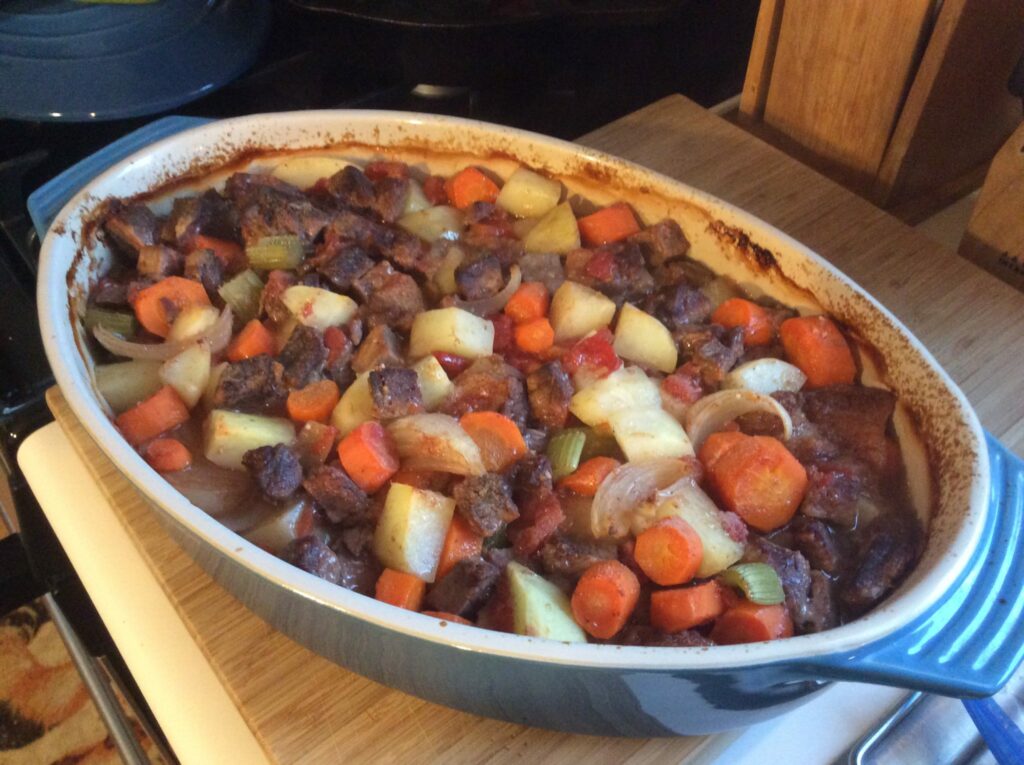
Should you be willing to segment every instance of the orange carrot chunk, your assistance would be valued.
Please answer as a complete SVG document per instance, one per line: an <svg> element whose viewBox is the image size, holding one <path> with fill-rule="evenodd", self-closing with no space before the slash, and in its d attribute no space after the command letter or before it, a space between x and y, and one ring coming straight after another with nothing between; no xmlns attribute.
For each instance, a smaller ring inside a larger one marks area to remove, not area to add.
<svg viewBox="0 0 1024 765"><path fill-rule="evenodd" d="M174 389L169 386L164 386L147 399L116 417L115 423L129 443L136 447L149 440L189 420L189 410Z"/></svg>
<svg viewBox="0 0 1024 765"><path fill-rule="evenodd" d="M311 383L304 388L290 391L286 404L289 417L297 422L323 422L330 416L340 397L339 389L336 383L331 380L322 380Z"/></svg>
<svg viewBox="0 0 1024 765"><path fill-rule="evenodd" d="M690 524L680 518L670 517L657 522L637 536L634 551L634 558L643 572L655 583L664 586L676 585L688 582L694 578L701 563L703 555L703 547L700 537Z"/></svg>
<svg viewBox="0 0 1024 765"><path fill-rule="evenodd" d="M711 321L730 329L737 328L742 329L744 345L748 347L768 345L773 341L774 331L770 315L766 309L751 301L740 298L731 298L721 303L711 315Z"/></svg>
<svg viewBox="0 0 1024 765"><path fill-rule="evenodd" d="M716 622L711 634L711 639L717 644L733 644L759 642L792 636L793 632L792 622L784 604L772 605L760 605L744 600L728 609Z"/></svg>
<svg viewBox="0 0 1024 765"><path fill-rule="evenodd" d="M850 347L839 328L827 316L794 317L781 323L779 334L787 358L807 376L806 387L810 389L837 384L852 384L856 377L857 369Z"/></svg>
<svg viewBox="0 0 1024 765"><path fill-rule="evenodd" d="M263 354L275 356L276 347L273 335L260 321L253 319L247 323L230 344L227 350L228 361L237 362Z"/></svg>
<svg viewBox="0 0 1024 765"><path fill-rule="evenodd" d="M460 616L448 612L428 611L422 611L421 613L438 619L444 621L452 622L465 625L474 626L472 622Z"/></svg>
<svg viewBox="0 0 1024 765"><path fill-rule="evenodd" d="M746 439L746 435L738 431L723 431L710 435L701 446L698 452L698 458L706 470L710 470L722 455L737 443Z"/></svg>
<svg viewBox="0 0 1024 765"><path fill-rule="evenodd" d="M155 469L160 472L173 472L185 469L191 465L192 457L188 448L179 440L172 438L160 438L152 441L147 445L144 456L147 462Z"/></svg>
<svg viewBox="0 0 1024 765"><path fill-rule="evenodd" d="M235 242L218 238L202 235L196 235L192 241L192 250L208 249L213 252L228 273L232 273L245 267L247 260L243 248Z"/></svg>
<svg viewBox="0 0 1024 765"><path fill-rule="evenodd" d="M605 208L578 220L578 226L584 243L589 246L597 246L617 242L627 238L640 230L637 220L632 210L626 204L618 203Z"/></svg>
<svg viewBox="0 0 1024 765"><path fill-rule="evenodd" d="M395 442L381 424L375 421L370 421L362 424L349 433L339 444L338 453L340 462L353 481L369 495L378 491L399 469L400 459Z"/></svg>
<svg viewBox="0 0 1024 765"><path fill-rule="evenodd" d="M516 345L525 352L535 354L541 354L552 348L554 341L554 330L548 319L543 317L516 325L514 332Z"/></svg>
<svg viewBox="0 0 1024 765"><path fill-rule="evenodd" d="M170 330L171 321L181 310L190 305L209 305L210 301L205 289L199 282L176 276L169 276L139 291L134 298L133 307L137 318L144 328L151 333L160 337L166 337Z"/></svg>
<svg viewBox="0 0 1024 765"><path fill-rule="evenodd" d="M743 436L712 463L706 466L709 483L726 509L736 513L750 526L762 532L768 532L789 523L804 497L808 482L806 470L781 442L769 436Z"/></svg>
<svg viewBox="0 0 1024 765"><path fill-rule="evenodd" d="M559 482L560 486L582 496L594 496L599 486L612 471L620 465L619 461L609 457L599 456L590 459L581 464L573 473L565 477Z"/></svg>
<svg viewBox="0 0 1024 765"><path fill-rule="evenodd" d="M527 448L521 432L516 424L509 418L496 412L481 411L467 413L460 418L460 425L480 449L485 468L490 472L502 472L526 454Z"/></svg>
<svg viewBox="0 0 1024 765"><path fill-rule="evenodd" d="M616 560L607 560L591 565L579 580L571 598L571 608L575 620L589 635L601 639L610 638L620 631L632 613L638 601L640 588L638 578L628 567Z"/></svg>
<svg viewBox="0 0 1024 765"><path fill-rule="evenodd" d="M413 575L386 567L376 582L375 593L376 599L398 607L414 611L418 611L421 607L425 592L426 582Z"/></svg>
<svg viewBox="0 0 1024 765"><path fill-rule="evenodd" d="M540 282L526 282L520 286L505 305L504 312L518 324L545 317L548 311L549 303L549 295L546 286Z"/></svg>
<svg viewBox="0 0 1024 765"><path fill-rule="evenodd" d="M498 196L499 190L496 184L476 167L466 167L445 182L445 190L451 205L463 211L476 202L494 202Z"/></svg>
<svg viewBox="0 0 1024 765"><path fill-rule="evenodd" d="M444 541L435 578L440 581L460 560L480 555L482 549L483 537L475 533L461 515L457 514L453 516Z"/></svg>
<svg viewBox="0 0 1024 765"><path fill-rule="evenodd" d="M693 628L718 617L723 611L723 602L719 586L714 580L696 586L657 591L651 594L651 625L666 633L674 633Z"/></svg>

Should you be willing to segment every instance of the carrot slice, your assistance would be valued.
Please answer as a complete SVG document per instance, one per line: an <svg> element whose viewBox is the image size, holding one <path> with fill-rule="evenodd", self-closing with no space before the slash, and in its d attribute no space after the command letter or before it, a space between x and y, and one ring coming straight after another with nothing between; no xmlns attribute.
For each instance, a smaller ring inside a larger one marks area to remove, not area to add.
<svg viewBox="0 0 1024 765"><path fill-rule="evenodd" d="M443 544L435 578L440 581L462 559L479 555L482 550L483 537L475 533L461 515L455 514L452 519Z"/></svg>
<svg viewBox="0 0 1024 765"><path fill-rule="evenodd" d="M578 225L582 239L589 246L598 246L620 241L640 231L639 225L633 212L628 206L622 203L617 203L578 220Z"/></svg>
<svg viewBox="0 0 1024 765"><path fill-rule="evenodd" d="M202 235L196 235L192 240L192 250L208 249L213 252L228 273L233 273L245 267L247 260L244 250L238 243L228 240Z"/></svg>
<svg viewBox="0 0 1024 765"><path fill-rule="evenodd" d="M762 532L768 532L789 523L804 497L808 482L806 470L781 442L769 436L744 436L721 454L707 469L709 483L726 509L736 513L749 525Z"/></svg>
<svg viewBox="0 0 1024 765"><path fill-rule="evenodd" d="M554 330L548 319L543 317L519 324L515 327L514 334L516 345L525 352L535 354L541 354L552 348L554 341Z"/></svg>
<svg viewBox="0 0 1024 765"><path fill-rule="evenodd" d="M547 315L549 304L549 294L545 285L540 282L526 282L520 286L505 305L504 311L515 323L519 324L542 318Z"/></svg>
<svg viewBox="0 0 1024 765"><path fill-rule="evenodd" d="M430 611L422 611L421 613L438 619L443 621L447 621L465 625L474 626L472 622L460 616L448 612Z"/></svg>
<svg viewBox="0 0 1024 765"><path fill-rule="evenodd" d="M170 330L171 322L181 310L190 305L209 305L210 301L205 289L199 282L176 276L169 276L139 291L134 298L133 307L137 318L144 328L151 333L160 337L166 337Z"/></svg>
<svg viewBox="0 0 1024 765"><path fill-rule="evenodd" d="M172 438L160 438L152 441L147 445L144 456L147 462L155 469L160 472L173 472L185 469L191 465L192 457L188 448L179 440Z"/></svg>
<svg viewBox="0 0 1024 765"><path fill-rule="evenodd" d="M445 190L451 205L463 211L476 202L494 202L497 198L499 190L496 184L476 167L467 167L448 179L445 184Z"/></svg>
<svg viewBox="0 0 1024 765"><path fill-rule="evenodd" d="M851 349L839 328L827 316L794 317L781 323L779 334L787 358L807 376L806 387L810 389L836 384L850 384L854 382L857 370Z"/></svg>
<svg viewBox="0 0 1024 765"><path fill-rule="evenodd" d="M746 435L738 431L722 431L711 435L707 438L698 451L698 458L706 470L710 470L722 455L736 444L746 439Z"/></svg>
<svg viewBox="0 0 1024 765"><path fill-rule="evenodd" d="M116 417L115 423L130 444L137 446L189 420L189 410L174 389L169 386L163 386L149 398Z"/></svg>
<svg viewBox="0 0 1024 765"><path fill-rule="evenodd" d="M622 629L638 603L640 586L637 577L628 567L616 560L606 560L593 565L583 574L576 586L571 599L571 609L576 622L591 636L601 639L610 638Z"/></svg>
<svg viewBox="0 0 1024 765"><path fill-rule="evenodd" d="M619 461L609 457L599 456L590 459L581 464L573 473L565 477L559 482L560 486L582 496L594 496L601 483L614 469L620 465Z"/></svg>
<svg viewBox="0 0 1024 765"><path fill-rule="evenodd" d="M637 536L634 551L634 557L641 570L655 583L664 586L683 584L693 579L702 561L703 549L701 538L689 523L680 518L670 517L657 522Z"/></svg>
<svg viewBox="0 0 1024 765"><path fill-rule="evenodd" d="M741 298L731 298L721 303L711 315L711 321L730 329L737 328L742 329L744 345L748 347L768 345L773 341L774 331L770 315L766 309L751 301Z"/></svg>
<svg viewBox="0 0 1024 765"><path fill-rule="evenodd" d="M377 599L395 606L418 612L425 594L426 582L411 574L388 568L385 568L376 582L375 595Z"/></svg>
<svg viewBox="0 0 1024 765"><path fill-rule="evenodd" d="M330 416L340 397L338 385L331 380L321 380L312 383L301 389L292 390L288 395L286 405L289 417L298 422L323 422Z"/></svg>
<svg viewBox="0 0 1024 765"><path fill-rule="evenodd" d="M521 432L516 424L507 417L496 412L483 411L466 413L459 421L460 425L477 445L480 449L485 468L490 472L502 472L526 454L527 448Z"/></svg>
<svg viewBox="0 0 1024 765"><path fill-rule="evenodd" d="M746 601L742 601L727 610L716 622L710 637L716 644L735 644L766 641L791 636L793 632L793 626L785 605L761 605Z"/></svg>
<svg viewBox="0 0 1024 765"><path fill-rule="evenodd" d="M274 356L276 348L275 340L272 334L260 321L253 319L247 323L230 344L227 350L228 361L236 362L264 354Z"/></svg>
<svg viewBox="0 0 1024 765"><path fill-rule="evenodd" d="M338 453L340 462L353 481L369 495L378 491L399 469L400 459L396 445L391 437L381 424L375 421L371 421L362 424L349 433L339 444Z"/></svg>
<svg viewBox="0 0 1024 765"><path fill-rule="evenodd" d="M723 611L723 603L719 586L714 580L696 586L657 591L652 593L650 621L653 626L664 632L673 633L699 626L719 616Z"/></svg>

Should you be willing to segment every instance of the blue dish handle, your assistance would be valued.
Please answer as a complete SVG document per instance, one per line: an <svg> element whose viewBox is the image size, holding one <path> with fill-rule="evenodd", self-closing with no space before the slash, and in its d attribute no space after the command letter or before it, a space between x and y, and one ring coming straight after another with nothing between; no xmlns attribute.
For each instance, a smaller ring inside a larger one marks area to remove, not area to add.
<svg viewBox="0 0 1024 765"><path fill-rule="evenodd" d="M1024 733L993 699L964 699L963 704L999 765L1024 765Z"/></svg>
<svg viewBox="0 0 1024 765"><path fill-rule="evenodd" d="M892 685L963 698L988 697L1003 687L1024 659L1024 477L1024 463L990 435L986 433L991 475L990 509L979 546L964 576L937 608L893 636L848 653L834 654L800 663L800 667L826 678Z"/></svg>

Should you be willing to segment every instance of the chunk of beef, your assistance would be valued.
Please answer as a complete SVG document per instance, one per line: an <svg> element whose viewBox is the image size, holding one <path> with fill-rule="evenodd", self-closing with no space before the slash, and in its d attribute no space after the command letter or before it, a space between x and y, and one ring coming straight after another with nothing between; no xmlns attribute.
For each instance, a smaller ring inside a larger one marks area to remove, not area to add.
<svg viewBox="0 0 1024 765"><path fill-rule="evenodd" d="M829 525L820 520L802 517L798 517L792 522L791 530L794 544L805 557L813 569L817 569L834 576L839 574L843 563L843 559L839 545Z"/></svg>
<svg viewBox="0 0 1024 765"><path fill-rule="evenodd" d="M811 584L810 567L806 559L799 553L758 536L749 539L743 557L743 562L758 562L765 563L772 567L778 575L785 593L787 608L795 625L803 624L809 609L810 590Z"/></svg>
<svg viewBox="0 0 1024 765"><path fill-rule="evenodd" d="M519 517L519 511L512 499L510 486L503 476L491 473L487 473L479 476L469 476L455 486L453 494L456 504L456 509L467 522L474 532L486 537L496 533L503 525L512 521Z"/></svg>
<svg viewBox="0 0 1024 765"><path fill-rule="evenodd" d="M549 436L547 431L539 428L526 428L522 433L524 441L528 449L533 452L543 452L548 444Z"/></svg>
<svg viewBox="0 0 1024 765"><path fill-rule="evenodd" d="M657 285L668 285L687 284L694 287L705 287L718 277L705 265L697 261L687 258L669 260L661 265L654 268L653 273Z"/></svg>
<svg viewBox="0 0 1024 765"><path fill-rule="evenodd" d="M602 542L578 540L556 532L553 536L548 539L539 551L544 571L549 574L575 578L581 575L591 566L601 561L617 559L617 547L614 542Z"/></svg>
<svg viewBox="0 0 1024 765"><path fill-rule="evenodd" d="M351 287L361 302L365 303L369 301L373 294L384 287L385 283L397 273L390 262L385 261L377 263L352 281Z"/></svg>
<svg viewBox="0 0 1024 765"><path fill-rule="evenodd" d="M124 307L128 305L128 284L108 276L98 280L89 293L89 300L92 304L103 307Z"/></svg>
<svg viewBox="0 0 1024 765"><path fill-rule="evenodd" d="M188 278L200 282L208 294L213 296L224 282L224 266L211 249L197 249L186 256L184 266L184 275Z"/></svg>
<svg viewBox="0 0 1024 765"><path fill-rule="evenodd" d="M620 304L625 301L640 301L655 287L655 280L647 269L640 246L634 242L624 242L600 247L593 251L579 250L566 256L567 277L602 292Z"/></svg>
<svg viewBox="0 0 1024 765"><path fill-rule="evenodd" d="M156 216L146 205L139 203L126 204L119 199L111 199L103 223L103 229L116 249L133 258L137 256L139 251L144 247L158 243L159 222Z"/></svg>
<svg viewBox="0 0 1024 765"><path fill-rule="evenodd" d="M365 524L370 518L370 502L365 492L356 484L339 465L325 465L313 471L303 482L303 486L314 499L332 522L348 526Z"/></svg>
<svg viewBox="0 0 1024 765"><path fill-rule="evenodd" d="M501 573L499 568L479 557L464 559L455 564L451 571L431 588L426 597L426 604L433 610L456 614L465 618L473 619L494 593Z"/></svg>
<svg viewBox="0 0 1024 765"><path fill-rule="evenodd" d="M329 193L342 205L350 209L362 212L368 212L373 209L375 198L375 192L374 185L359 168L349 165L336 173L327 180L326 188Z"/></svg>
<svg viewBox="0 0 1024 765"><path fill-rule="evenodd" d="M811 574L811 583L809 597L806 607L801 615L801 621L795 624L796 630L803 634L820 632L838 625L838 615L835 601L833 595L833 587L832 580L821 571L813 570Z"/></svg>
<svg viewBox="0 0 1024 765"><path fill-rule="evenodd" d="M527 395L520 372L505 362L501 356L496 355L479 359L455 378L453 394L443 406L444 413L457 417L472 411L498 411L513 420L521 429L525 428L529 409Z"/></svg>
<svg viewBox="0 0 1024 765"><path fill-rule="evenodd" d="M381 565L371 553L367 552L360 555L350 554L349 550L343 545L335 545L334 550L341 567L341 572L337 584L347 589L372 597L375 593L375 586L382 570ZM349 530L345 529L342 534Z"/></svg>
<svg viewBox="0 0 1024 765"><path fill-rule="evenodd" d="M772 344L773 345L751 346L746 348L738 363L742 364L766 358L773 358L781 360L785 360L786 356L782 345Z"/></svg>
<svg viewBox="0 0 1024 765"><path fill-rule="evenodd" d="M356 558L371 554L374 534L374 526L368 525L357 525L343 528L339 534L335 549L343 549Z"/></svg>
<svg viewBox="0 0 1024 765"><path fill-rule="evenodd" d="M780 418L773 413L764 411L755 411L737 417L735 421L741 432L748 435L763 436L770 436L784 441L784 428Z"/></svg>
<svg viewBox="0 0 1024 765"><path fill-rule="evenodd" d="M678 223L670 219L666 219L648 227L630 237L630 241L640 245L646 257L648 263L653 266L659 266L670 260L685 256L689 249L690 244L684 234Z"/></svg>
<svg viewBox="0 0 1024 765"><path fill-rule="evenodd" d="M856 524L859 500L863 497L866 489L863 469L855 463L848 461L807 465L808 486L800 510L803 515L828 521L847 528L852 528Z"/></svg>
<svg viewBox="0 0 1024 765"><path fill-rule="evenodd" d="M298 458L294 451L283 443L272 446L264 446L248 451L243 455L242 462L253 478L257 486L264 496L273 501L283 501L292 496L302 483L302 467Z"/></svg>
<svg viewBox="0 0 1024 765"><path fill-rule="evenodd" d="M260 200L241 211L240 216L241 236L247 244L254 244L264 237L283 235L296 235L305 243L311 243L331 220L330 214L314 206L310 202L303 200L290 200L279 195L265 194Z"/></svg>
<svg viewBox="0 0 1024 765"><path fill-rule="evenodd" d="M337 555L318 537L310 535L290 542L282 554L283 559L301 569L334 584L338 584L342 577L342 567Z"/></svg>
<svg viewBox="0 0 1024 765"><path fill-rule="evenodd" d="M263 413L277 410L284 404L287 394L283 379L283 366L266 355L259 355L242 361L228 364L221 375L214 396L214 407L223 408L255 413Z"/></svg>
<svg viewBox="0 0 1024 765"><path fill-rule="evenodd" d="M273 270L269 272L260 299L260 311L273 321L279 323L284 323L292 317L292 313L283 302L282 297L285 290L296 283L296 279L293 273L283 270Z"/></svg>
<svg viewBox="0 0 1024 765"><path fill-rule="evenodd" d="M845 607L854 614L858 615L872 608L894 589L911 570L919 555L923 535L917 519L901 514L891 514L878 517L868 529L859 547L856 570L844 581L840 590L840 599Z"/></svg>
<svg viewBox="0 0 1024 765"><path fill-rule="evenodd" d="M351 362L352 368L357 374L385 367L401 366L403 362L399 338L388 325L377 325L370 330L357 351Z"/></svg>
<svg viewBox="0 0 1024 765"><path fill-rule="evenodd" d="M488 255L459 265L455 271L455 282L460 293L466 300L480 300L495 295L504 287L505 281L500 263L497 257L493 255Z"/></svg>
<svg viewBox="0 0 1024 765"><path fill-rule="evenodd" d="M644 310L656 317L671 330L701 324L707 320L713 309L710 299L700 289L684 284L663 286L646 298L643 305Z"/></svg>
<svg viewBox="0 0 1024 765"><path fill-rule="evenodd" d="M385 226L350 210L341 210L334 214L329 228L325 233L325 241L332 237L342 241L358 245L376 256L385 258L403 270L421 274L429 278L439 267L443 257L440 251L435 251L416 236L396 227Z"/></svg>
<svg viewBox="0 0 1024 765"><path fill-rule="evenodd" d="M301 200L306 198L301 189L268 173L248 173L240 172L232 175L226 180L224 192L225 196L239 208L246 207L267 191L294 200Z"/></svg>
<svg viewBox="0 0 1024 765"><path fill-rule="evenodd" d="M694 630L686 630L676 633L664 633L651 626L643 625L632 625L626 627L617 637L616 642L623 645L632 646L667 647L704 647L714 645L712 641Z"/></svg>
<svg viewBox="0 0 1024 765"><path fill-rule="evenodd" d="M136 265L136 269L141 277L156 281L172 275L178 275L182 273L184 263L184 259L181 253L165 245L157 244L140 248Z"/></svg>
<svg viewBox="0 0 1024 765"><path fill-rule="evenodd" d="M378 289L373 291L362 310L370 327L384 325L393 327L403 331L409 331L416 316L425 310L425 301L420 287L412 277L404 273L394 273L385 279Z"/></svg>
<svg viewBox="0 0 1024 765"><path fill-rule="evenodd" d="M530 407L534 418L543 428L564 428L568 417L569 405L574 392L573 384L558 360L548 363L526 376L526 382Z"/></svg>
<svg viewBox="0 0 1024 765"><path fill-rule="evenodd" d="M375 416L377 420L388 420L406 416L422 411L423 401L417 374L411 369L392 367L371 371L368 378Z"/></svg>
<svg viewBox="0 0 1024 765"><path fill-rule="evenodd" d="M327 360L328 352L321 333L315 329L301 324L296 326L277 358L284 368L284 381L290 388L301 388L320 378Z"/></svg>
<svg viewBox="0 0 1024 765"><path fill-rule="evenodd" d="M681 360L693 363L699 372L704 385L711 388L717 388L726 374L734 367L744 352L742 328L725 330L717 325L688 325L676 328L673 335L680 346Z"/></svg>
<svg viewBox="0 0 1024 765"><path fill-rule="evenodd" d="M553 253L527 253L519 261L523 282L540 282L544 284L550 294L554 294L565 281L565 272L561 257Z"/></svg>
<svg viewBox="0 0 1024 765"><path fill-rule="evenodd" d="M884 469L891 455L889 440L885 432L895 407L895 395L888 390L852 385L836 385L809 391L803 394L804 412L809 421L821 428L838 447L877 469Z"/></svg>
<svg viewBox="0 0 1024 765"><path fill-rule="evenodd" d="M394 223L404 214L406 202L410 192L410 182L408 178L386 177L375 182L374 189L373 209L385 223Z"/></svg>
<svg viewBox="0 0 1024 765"><path fill-rule="evenodd" d="M804 403L803 394L798 392L779 391L771 394L788 412L792 421L792 435L785 445L804 466L836 459L839 454L838 448L816 425L810 422L804 413Z"/></svg>
<svg viewBox="0 0 1024 765"><path fill-rule="evenodd" d="M374 261L365 249L357 245L346 244L336 247L327 247L325 242L311 263L318 273L340 290L347 290L351 288L356 279L362 276L374 266Z"/></svg>
<svg viewBox="0 0 1024 765"><path fill-rule="evenodd" d="M229 240L236 240L239 234L237 212L232 205L215 190L211 189L198 196L179 197L174 200L171 212L162 227L161 237L164 242L184 250L191 249L196 237L202 235Z"/></svg>
<svg viewBox="0 0 1024 765"><path fill-rule="evenodd" d="M504 229L504 224L499 227L489 224L480 224L472 226L460 236L460 245L470 250L474 260L489 257L495 257L503 269L507 269L512 265L518 263L524 255L525 250L522 241L514 236L509 236Z"/></svg>
<svg viewBox="0 0 1024 765"><path fill-rule="evenodd" d="M553 489L553 476L551 462L544 454L530 453L517 462L509 472L513 481L513 496L516 504L525 504L534 493L551 493Z"/></svg>

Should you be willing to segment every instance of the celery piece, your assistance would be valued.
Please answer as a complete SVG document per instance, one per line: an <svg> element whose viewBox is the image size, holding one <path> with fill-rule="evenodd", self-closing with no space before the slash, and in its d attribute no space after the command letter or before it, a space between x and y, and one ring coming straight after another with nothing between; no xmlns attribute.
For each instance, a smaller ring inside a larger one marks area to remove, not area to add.
<svg viewBox="0 0 1024 765"><path fill-rule="evenodd" d="M262 270L280 269L287 270L292 270L296 268L302 263L304 255L303 245L298 236L284 236L263 237L255 245L251 245L246 248L246 254L251 268Z"/></svg>
<svg viewBox="0 0 1024 765"><path fill-rule="evenodd" d="M782 603L785 599L784 591L779 577L776 571L767 563L741 563L730 567L719 576L720 581L728 585L739 588L744 594L747 599L754 603L764 605L773 605Z"/></svg>
<svg viewBox="0 0 1024 765"><path fill-rule="evenodd" d="M577 469L586 439L586 436L582 429L573 428L562 431L552 438L547 449L547 454L552 466L552 475L556 480L571 474Z"/></svg>
<svg viewBox="0 0 1024 765"><path fill-rule="evenodd" d="M243 271L221 286L218 292L220 296L231 308L235 316L244 322L248 322L259 314L261 296L264 285L261 279L251 269Z"/></svg>
<svg viewBox="0 0 1024 765"><path fill-rule="evenodd" d="M98 325L114 333L126 338L134 337L138 329L137 321L132 314L123 312L104 309L91 306L87 308L83 319L83 323L88 332L92 332Z"/></svg>

